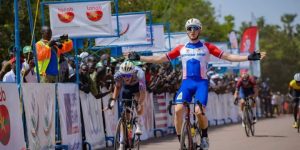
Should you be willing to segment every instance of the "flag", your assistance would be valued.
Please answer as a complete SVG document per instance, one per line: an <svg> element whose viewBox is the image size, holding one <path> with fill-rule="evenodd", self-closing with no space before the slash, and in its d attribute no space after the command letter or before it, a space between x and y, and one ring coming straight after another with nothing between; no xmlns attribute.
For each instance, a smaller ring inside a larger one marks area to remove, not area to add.
<svg viewBox="0 0 300 150"><path fill-rule="evenodd" d="M251 53L255 51L256 47L255 48L256 44L256 41L258 32L258 28L255 26L250 27L246 28L242 36L242 38L240 48L240 52L251 52Z"/></svg>

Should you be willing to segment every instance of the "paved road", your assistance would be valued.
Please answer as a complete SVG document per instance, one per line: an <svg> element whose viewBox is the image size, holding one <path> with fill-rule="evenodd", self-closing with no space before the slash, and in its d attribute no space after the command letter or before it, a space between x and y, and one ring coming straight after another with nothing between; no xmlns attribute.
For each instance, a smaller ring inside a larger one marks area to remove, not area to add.
<svg viewBox="0 0 300 150"><path fill-rule="evenodd" d="M210 130L209 134L210 142L210 150L300 150L300 134L296 132L296 130L291 127L292 119L292 115L286 115L275 118L259 120L256 126L256 135L253 137L246 137L243 129L241 124L228 125L214 128ZM173 150L179 149L179 145L176 135L169 135L161 138L154 138L143 142L141 149L144 150Z"/></svg>

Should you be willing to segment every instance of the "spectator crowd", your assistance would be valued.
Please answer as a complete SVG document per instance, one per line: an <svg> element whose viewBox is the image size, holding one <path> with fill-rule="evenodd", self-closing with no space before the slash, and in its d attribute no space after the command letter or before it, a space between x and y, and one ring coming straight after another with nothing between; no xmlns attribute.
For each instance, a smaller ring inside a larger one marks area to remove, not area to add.
<svg viewBox="0 0 300 150"><path fill-rule="evenodd" d="M39 74L40 82L54 83L59 82L63 83L66 82L77 82L76 67L75 58L77 57L79 61L79 76L78 80L80 90L86 93L90 93L98 99L112 92L114 81L113 74L119 69L119 65L125 60L123 57L117 58L112 57L108 54L103 54L99 56L95 54L90 54L87 52L83 52L79 55L75 57L67 54L71 52L73 47L72 40L68 39L68 35L62 35L59 39L53 40L52 37L52 32L50 28L46 26L42 28L42 39L36 43L36 54L37 62L34 61L34 56L31 46L25 46L22 50L20 60L22 65L17 69L16 62L15 51L12 50L9 57L10 59L2 61L0 68L0 82L16 82L16 70L19 69L21 78L21 82L28 82L34 83L38 82L37 74ZM182 74L180 66L176 66L169 63L164 63L159 65L140 62L136 61L134 64L144 69L147 88L147 91L155 94L166 93L176 93L181 82ZM257 84L259 87L259 95L260 105L263 115L270 117L275 114L279 115L281 113L290 113L291 100L279 92L274 92L270 89L268 80L264 81L260 79L256 79ZM217 94L234 93L236 87L236 83L238 78L237 74L231 73L223 74L218 72L217 68L211 67L207 73L210 81L209 91ZM106 92L102 92L101 88L107 88Z"/></svg>

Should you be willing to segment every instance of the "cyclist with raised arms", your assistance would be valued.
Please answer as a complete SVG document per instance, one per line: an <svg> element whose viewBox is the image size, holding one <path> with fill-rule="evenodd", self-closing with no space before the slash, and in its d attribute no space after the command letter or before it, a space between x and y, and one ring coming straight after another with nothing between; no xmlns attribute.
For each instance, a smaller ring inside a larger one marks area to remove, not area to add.
<svg viewBox="0 0 300 150"><path fill-rule="evenodd" d="M255 79L247 73L245 72L241 74L241 76L236 85L236 89L234 95L235 102L233 103L237 104L240 103L240 108L241 112L243 112L244 104L245 102L245 98L249 97L249 96L253 98L252 108L253 116L253 120L255 124L257 120L256 117L256 107L255 100L258 95L258 90ZM242 119L244 119L243 113L240 114L242 114ZM244 127L244 123L242 120L242 124Z"/></svg>
<svg viewBox="0 0 300 150"><path fill-rule="evenodd" d="M259 60L265 56L266 52L258 53L253 53L248 56L232 55L234 54L225 53L214 45L210 43L206 42L202 42L198 39L202 30L202 24L198 19L192 18L187 21L185 25L186 32L189 38L189 42L183 45L179 45L169 52L164 55L154 56L139 56L137 53L133 52L128 53L128 58L131 60L139 60L150 63L160 63L167 62L180 56L181 56L183 77L182 83L180 88L177 94L175 99L176 104L175 109L175 126L178 137L180 141L180 136L183 119L183 109L184 107L183 102L191 102L194 95L195 97L195 104L199 101L202 105L204 113L202 113L198 105L195 110L197 116L200 127L202 130L201 147L205 150L209 148L207 131L208 127L208 121L205 115L205 108L207 104L208 92L208 81L206 73L210 55L226 60L231 61L239 62L251 60Z"/></svg>
<svg viewBox="0 0 300 150"><path fill-rule="evenodd" d="M298 126L297 121L297 115L299 102L300 92L300 73L297 73L294 75L294 79L290 81L289 86L289 94L291 98L292 96L294 104L293 112L294 118L294 122L292 126L295 128L299 127Z"/></svg>
<svg viewBox="0 0 300 150"><path fill-rule="evenodd" d="M132 62L128 61L124 61L120 66L119 71L117 71L114 75L114 77L115 85L113 94L109 101L108 106L109 109L113 108L115 101L118 97L122 89L121 98L124 99L130 99L134 98L138 102L138 106L137 115L140 116L143 114L144 108L143 104L144 102L146 92L145 75L144 71L140 68L134 65ZM138 118L137 117L136 129L135 133L138 134L142 134L140 119Z"/></svg>

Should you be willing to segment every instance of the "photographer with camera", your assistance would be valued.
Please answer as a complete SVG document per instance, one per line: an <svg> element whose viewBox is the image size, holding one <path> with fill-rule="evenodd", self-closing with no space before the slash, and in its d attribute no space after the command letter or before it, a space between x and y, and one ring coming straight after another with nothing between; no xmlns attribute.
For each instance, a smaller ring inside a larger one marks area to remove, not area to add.
<svg viewBox="0 0 300 150"><path fill-rule="evenodd" d="M59 73L59 63L60 55L71 51L73 47L73 45L72 40L68 39L68 35L66 34L62 35L59 39L51 39L52 37L52 32L51 28L47 26L43 26L41 30L42 35L42 39L35 44L37 53L38 65L39 73L41 77L41 82L46 83L53 83L57 82L57 78Z"/></svg>

